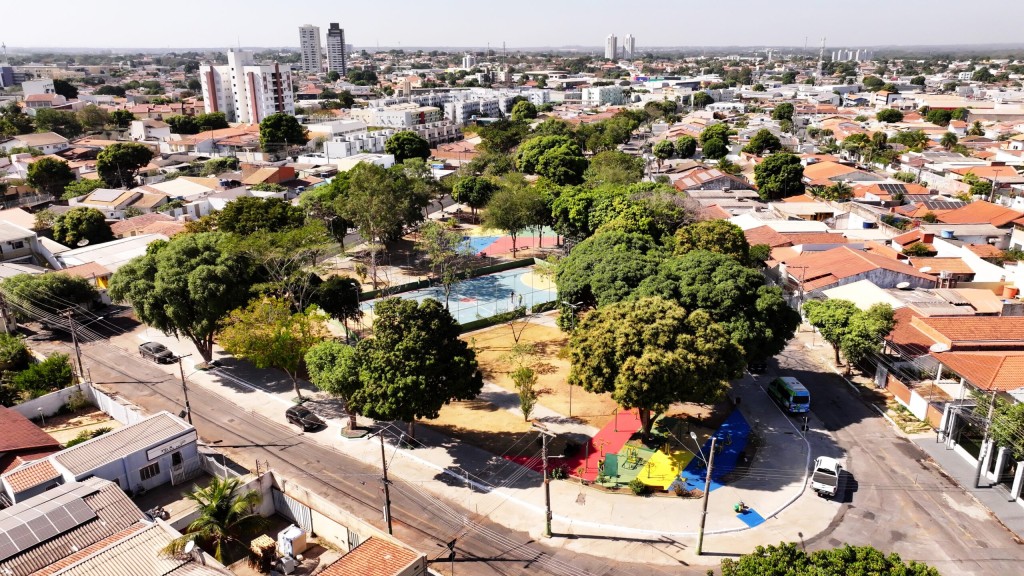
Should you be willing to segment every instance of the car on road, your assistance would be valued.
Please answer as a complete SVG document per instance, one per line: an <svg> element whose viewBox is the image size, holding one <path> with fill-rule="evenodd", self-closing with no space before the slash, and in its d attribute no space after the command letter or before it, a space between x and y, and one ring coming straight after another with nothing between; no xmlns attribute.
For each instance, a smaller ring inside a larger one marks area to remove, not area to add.
<svg viewBox="0 0 1024 576"><path fill-rule="evenodd" d="M142 357L158 363L170 363L176 360L174 353L165 346L156 342L147 342L139 345L139 352Z"/></svg>
<svg viewBox="0 0 1024 576"><path fill-rule="evenodd" d="M811 480L811 488L820 496L830 498L836 495L838 488L842 467L836 459L824 456L820 456L815 460L813 472Z"/></svg>
<svg viewBox="0 0 1024 576"><path fill-rule="evenodd" d="M300 405L289 407L286 411L286 420L291 424L298 426L304 431L319 429L325 425L324 421L305 407Z"/></svg>

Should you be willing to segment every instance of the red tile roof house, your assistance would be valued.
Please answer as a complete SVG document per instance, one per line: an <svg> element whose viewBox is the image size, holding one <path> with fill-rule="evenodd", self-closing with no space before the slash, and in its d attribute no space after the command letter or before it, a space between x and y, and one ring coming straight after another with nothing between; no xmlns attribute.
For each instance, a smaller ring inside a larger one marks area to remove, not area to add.
<svg viewBox="0 0 1024 576"><path fill-rule="evenodd" d="M0 406L0 430L4 430L0 437L0 473L6 472L26 462L43 458L60 450L61 446L58 442L28 419L16 411L6 407Z"/></svg>
<svg viewBox="0 0 1024 576"><path fill-rule="evenodd" d="M921 272L909 265L883 256L845 246L841 246L827 251L803 253L779 263L778 268L779 276L790 292L797 293L803 291L806 297L815 296L824 290L868 279L881 288L894 288L904 282L915 288L931 288L935 286L935 277Z"/></svg>
<svg viewBox="0 0 1024 576"><path fill-rule="evenodd" d="M994 484L1003 479L1009 465L1010 455L1007 449L988 442L977 449L985 423L978 423L973 408L980 403L987 404L998 399L1014 405L1021 400L1024 386L1024 317L1003 316L997 317L918 317L904 313L890 337L891 342L904 349L916 348L918 353L927 354L942 366L934 377L937 384L944 383L955 399L945 405L939 429L940 437L953 449L973 465L977 465L979 452L982 457L982 474ZM1011 486L1010 500L1018 500L1024 472L1024 466L1016 465L1016 479Z"/></svg>

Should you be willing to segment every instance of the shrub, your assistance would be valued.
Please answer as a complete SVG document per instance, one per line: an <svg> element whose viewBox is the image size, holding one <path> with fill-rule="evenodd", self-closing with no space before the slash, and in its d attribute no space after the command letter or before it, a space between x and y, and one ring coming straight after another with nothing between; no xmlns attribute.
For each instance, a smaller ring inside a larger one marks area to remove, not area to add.
<svg viewBox="0 0 1024 576"><path fill-rule="evenodd" d="M648 487L639 478L635 478L629 482L628 487L635 495L640 496L646 494Z"/></svg>
<svg viewBox="0 0 1024 576"><path fill-rule="evenodd" d="M69 397L65 405L68 412L74 413L85 408L91 404L80 389L72 393Z"/></svg>
<svg viewBox="0 0 1024 576"><path fill-rule="evenodd" d="M564 466L559 466L554 468L549 471L550 478L557 480L566 479L568 475L566 470Z"/></svg>
<svg viewBox="0 0 1024 576"><path fill-rule="evenodd" d="M42 362L32 365L27 369L15 375L13 381L16 388L30 393L31 397L38 397L51 391L65 388L73 383L73 370L67 354L54 354Z"/></svg>
<svg viewBox="0 0 1024 576"><path fill-rule="evenodd" d="M113 429L109 427L101 427L91 431L87 430L81 431L76 437L69 441L64 446L64 448L69 448L76 445L97 437L111 431Z"/></svg>
<svg viewBox="0 0 1024 576"><path fill-rule="evenodd" d="M0 334L0 371L21 371L28 367L29 357L28 350L23 340L15 336L8 334Z"/></svg>

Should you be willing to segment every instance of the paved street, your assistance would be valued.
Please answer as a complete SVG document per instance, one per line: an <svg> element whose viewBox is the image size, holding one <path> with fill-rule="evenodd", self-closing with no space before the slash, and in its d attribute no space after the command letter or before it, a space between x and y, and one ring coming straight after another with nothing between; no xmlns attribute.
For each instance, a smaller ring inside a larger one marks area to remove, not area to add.
<svg viewBox="0 0 1024 576"><path fill-rule="evenodd" d="M833 434L841 451L826 454L844 459L847 470L844 503L829 529L823 533L809 537L805 543L810 548L828 548L847 543L872 545L882 550L897 552L903 558L923 561L937 568L945 575L983 575L1000 576L1020 573L1024 550L1013 534L991 518L989 512L938 470L923 451L898 433L876 412L855 396L848 384L838 375L823 370L799 340L794 340L788 350L778 357L782 373L798 377L811 390L813 418L811 424L821 426ZM830 355L830 349L823 349L823 355Z"/></svg>
<svg viewBox="0 0 1024 576"><path fill-rule="evenodd" d="M737 387L746 405L764 399L759 390L775 372L797 376L811 389L813 399L809 438L812 456L827 454L844 460L847 471L840 506L805 494L801 506L750 532L709 536L704 549L717 553L746 551L756 543L770 543L782 539L801 539L808 550L845 544L868 544L934 565L945 574L1003 575L1012 573L1024 554L1011 533L995 522L973 498L937 471L924 454L856 396L841 378L819 366L816 356L828 350L809 350L797 339L766 375ZM392 493L397 536L433 557L443 555L439 543L458 537L458 574L702 574L706 571L678 560L689 556L687 539L587 529L591 536L567 535L547 546L537 541L533 513L515 512L521 523L508 522L509 512L519 505L501 506L500 525L470 514L462 505L472 499L477 513L488 494L462 498L459 488L443 475L422 474L396 479ZM344 455L367 447L326 441L326 436L300 434L274 416L276 408L255 412L252 402L286 406L289 386L272 394L236 386L224 375L219 384L190 386L190 399L200 437L250 469L260 460L381 527L379 468ZM175 367L143 362L132 350L139 337L127 333L115 339L119 346L103 342L84 345L85 364L95 379L148 410L180 411L183 401ZM771 498L798 470L806 455L796 448L793 457L770 462L760 476L753 474L738 483ZM804 445L796 428L781 415L759 421L762 431ZM565 502L577 493L567 483L554 483L556 517L594 512ZM238 373L238 363L228 374L243 374L249 382L268 390L284 382L254 370ZM621 500L625 522L658 502L628 499ZM730 497L715 495L715 511ZM711 524L728 520L715 513ZM70 343L50 343L68 351ZM447 563L434 566L447 573ZM661 525L655 515L652 526Z"/></svg>
<svg viewBox="0 0 1024 576"><path fill-rule="evenodd" d="M254 469L256 461L269 461L271 466L304 487L339 504L382 529L380 471L323 446L279 420L271 420L228 402L198 386L188 389L194 422L202 442L214 446L245 467ZM649 567L594 557L565 549L543 546L527 534L510 530L477 517L471 525L463 525L462 518L472 515L456 503L440 503L400 481L392 491L393 513L396 537L426 553L429 558L447 555L439 543L458 537L456 573L470 575L546 574L572 576L592 575L681 574L704 574L705 569L668 569L664 567ZM172 367L160 367L110 343L89 343L82 346L83 360L94 379L150 412L164 410L177 414L184 404L180 381ZM69 342L53 342L57 350L74 353ZM434 569L447 574L450 566L446 562L433 565Z"/></svg>

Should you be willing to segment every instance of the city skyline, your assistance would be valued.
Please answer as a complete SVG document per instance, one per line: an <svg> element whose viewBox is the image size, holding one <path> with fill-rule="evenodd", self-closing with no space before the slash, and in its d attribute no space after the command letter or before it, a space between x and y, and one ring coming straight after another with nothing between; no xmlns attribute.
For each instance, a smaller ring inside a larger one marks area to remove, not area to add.
<svg viewBox="0 0 1024 576"><path fill-rule="evenodd" d="M298 47L297 28L304 24L340 21L349 43L359 47L482 47L520 49L573 46L600 49L608 31L631 32L638 40L639 53L646 47L704 46L818 46L824 35L829 46L859 46L1021 44L1018 24L1024 17L1024 3L1007 0L994 0L985 10L998 10L1003 16L976 27L956 26L964 4L956 0L912 0L896 3L866 0L853 10L830 6L814 0L782 0L772 3L737 0L735 10L725 14L716 6L692 5L666 0L649 0L629 12L609 1L546 3L535 0L524 0L517 9L501 15L501 27L484 26L465 16L470 14L482 19L487 17L466 0L443 0L429 5L408 0L395 0L384 6L404 15L401 19L382 19L382 6L373 4L347 4L343 12L325 0L309 0L287 14L276 14L277 4L262 0L236 1L212 3L184 0L177 5L185 9L152 14L160 26L138 26L149 17L139 12L101 11L71 0L54 0L44 8L63 17L48 20L45 27L26 25L9 27L1 32L0 41L13 49L50 48L123 48L156 49L218 48L230 46ZM4 10L8 22L35 22L42 14L42 6L16 2ZM714 18L719 26L700 24ZM785 26L770 23L785 21Z"/></svg>

